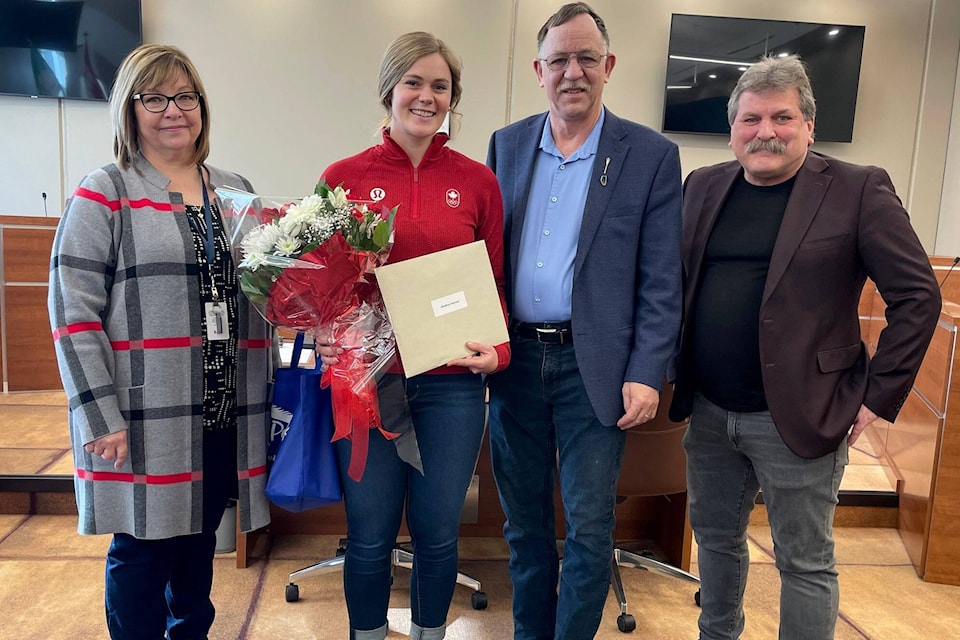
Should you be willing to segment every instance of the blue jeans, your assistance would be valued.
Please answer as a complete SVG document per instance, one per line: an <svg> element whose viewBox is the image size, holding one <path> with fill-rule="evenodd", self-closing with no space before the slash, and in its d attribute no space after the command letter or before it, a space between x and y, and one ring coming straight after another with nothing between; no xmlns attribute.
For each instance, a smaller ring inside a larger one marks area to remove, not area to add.
<svg viewBox="0 0 960 640"><path fill-rule="evenodd" d="M503 531L510 548L509 572L512 580L515 640L587 640L596 634L609 588L617 482L626 434L617 427L601 424L594 413L577 366L573 345L547 345L523 338L513 338L510 367L490 377L490 436L493 466L501 503L507 518ZM558 462L560 489L566 517L566 532L562 573L559 577L559 557L556 542L554 499Z"/></svg>
<svg viewBox="0 0 960 640"><path fill-rule="evenodd" d="M112 640L204 640L215 617L215 609L210 599L216 541L216 533L229 499L237 495L236 441L237 435L235 428L205 432L203 447L203 505L201 533L154 540L139 539L124 533L115 534L107 553L105 577L105 606L108 629Z"/></svg>
<svg viewBox="0 0 960 640"><path fill-rule="evenodd" d="M394 443L385 439L378 431L371 431L366 469L359 483L346 475L352 445L346 438L337 442L348 527L346 552L344 560L344 588L351 630L362 631L378 629L385 625L391 586L392 553L406 505L406 523L412 539L414 557L410 588L412 622L424 628L444 627L454 591L458 569L458 539L461 513L467 489L473 474L484 430L485 414L483 382L480 375L468 374L423 375L406 380L406 397L419 446L424 471L423 475L398 457Z"/></svg>
<svg viewBox="0 0 960 640"><path fill-rule="evenodd" d="M742 413L728 412L698 395L694 402L690 426L683 441L686 450L690 517L698 546L698 559L701 581L701 611L699 622L701 640L738 639L744 628L743 597L749 565L746 528L759 488L762 492L774 543L776 565L781 575L780 639L832 640L840 601L832 533L834 512L841 479L848 459L846 441L835 452L813 460L797 457L783 442L768 412Z"/></svg>

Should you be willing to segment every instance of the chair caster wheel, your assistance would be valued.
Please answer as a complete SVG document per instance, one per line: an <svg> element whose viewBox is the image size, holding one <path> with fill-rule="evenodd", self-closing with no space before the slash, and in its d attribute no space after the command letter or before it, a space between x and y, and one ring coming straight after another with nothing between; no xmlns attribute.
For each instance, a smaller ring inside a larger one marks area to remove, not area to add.
<svg viewBox="0 0 960 640"><path fill-rule="evenodd" d="M694 600L697 606L700 607L701 605L701 592L699 589L695 592L694 596Z"/></svg>
<svg viewBox="0 0 960 640"><path fill-rule="evenodd" d="M636 628L636 621L633 615L629 614L620 614L617 619L617 625L620 632L625 633L632 633Z"/></svg>
<svg viewBox="0 0 960 640"><path fill-rule="evenodd" d="M286 602L295 602L299 600L299 590L298 585L292 583L285 586L285 598Z"/></svg>
<svg viewBox="0 0 960 640"><path fill-rule="evenodd" d="M476 591L471 594L471 605L474 610L482 610L486 609L488 605L488 601L485 592L481 591Z"/></svg>

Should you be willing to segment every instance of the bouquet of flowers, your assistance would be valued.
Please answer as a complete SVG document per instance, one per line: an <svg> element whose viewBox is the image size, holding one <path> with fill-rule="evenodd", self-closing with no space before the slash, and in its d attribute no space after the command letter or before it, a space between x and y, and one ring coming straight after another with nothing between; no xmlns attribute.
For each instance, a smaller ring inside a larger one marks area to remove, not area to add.
<svg viewBox="0 0 960 640"><path fill-rule="evenodd" d="M364 472L369 429L379 428L389 440L398 436L383 429L378 406L376 376L394 360L396 351L392 329L372 269L385 263L392 245L395 208L375 210L367 203L350 199L343 186L331 187L321 180L313 194L298 200L270 198L226 187L215 189L223 204L223 216L238 267L241 289L272 326L284 327L330 339L344 349L337 364L327 368L321 379L322 387L331 386L334 411L334 441L347 436L353 443L348 475L358 481Z"/></svg>

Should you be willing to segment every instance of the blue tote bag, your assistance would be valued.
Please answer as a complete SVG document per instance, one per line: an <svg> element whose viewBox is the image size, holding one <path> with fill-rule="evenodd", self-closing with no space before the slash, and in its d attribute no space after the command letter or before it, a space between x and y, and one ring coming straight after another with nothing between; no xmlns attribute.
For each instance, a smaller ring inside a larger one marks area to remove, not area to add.
<svg viewBox="0 0 960 640"><path fill-rule="evenodd" d="M297 367L305 337L299 332L295 340L290 366L277 369L274 378L272 424L268 446L268 464L271 464L265 494L273 504L292 512L300 512L341 501L341 488L335 448L331 441L334 431L330 389L320 389L320 361L314 369Z"/></svg>

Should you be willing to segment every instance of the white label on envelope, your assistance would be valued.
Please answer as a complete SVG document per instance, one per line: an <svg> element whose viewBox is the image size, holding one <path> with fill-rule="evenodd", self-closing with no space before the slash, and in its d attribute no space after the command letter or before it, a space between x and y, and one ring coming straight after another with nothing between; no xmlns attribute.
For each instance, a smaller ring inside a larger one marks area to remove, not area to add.
<svg viewBox="0 0 960 640"><path fill-rule="evenodd" d="M439 317L468 307L464 291L459 292L438 298L431 301L435 317Z"/></svg>

